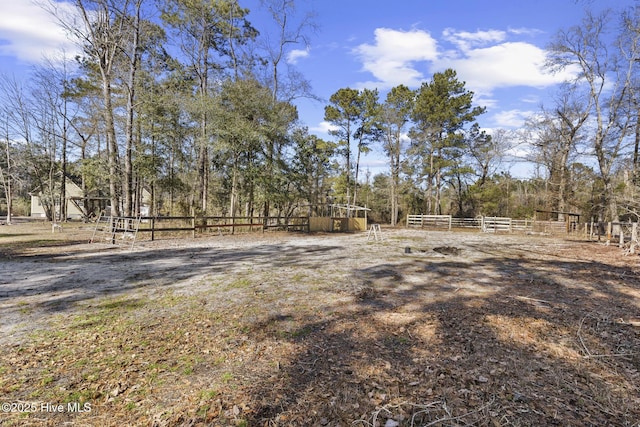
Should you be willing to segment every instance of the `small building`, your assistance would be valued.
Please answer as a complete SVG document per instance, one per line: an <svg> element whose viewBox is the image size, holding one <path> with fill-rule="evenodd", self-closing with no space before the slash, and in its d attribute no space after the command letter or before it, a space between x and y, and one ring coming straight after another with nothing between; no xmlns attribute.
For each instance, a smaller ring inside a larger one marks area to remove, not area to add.
<svg viewBox="0 0 640 427"><path fill-rule="evenodd" d="M564 232L568 233L576 231L579 223L580 223L580 214L576 213L547 210L536 210L535 213L533 227L535 232L563 233Z"/></svg>
<svg viewBox="0 0 640 427"><path fill-rule="evenodd" d="M68 177L65 179L65 190L66 194L65 201L66 205L67 219L81 219L85 217L83 207L76 202L83 199L83 193L80 187ZM47 218L47 207L44 202L45 197L41 188L30 191L31 201L31 205L30 216L36 218ZM60 216L60 187L58 183L54 189L54 202L49 204L54 210L56 219Z"/></svg>
<svg viewBox="0 0 640 427"><path fill-rule="evenodd" d="M110 209L109 205L111 200L107 197L95 197L93 196L85 197L82 190L71 178L67 177L65 184L65 194L66 219L82 219L86 220L94 216L99 216L101 212L105 212L109 214ZM45 197L40 189L36 189L29 193L31 197L31 217L38 218L47 218L47 206L42 202ZM53 196L55 202L50 204L54 210L54 218L60 220L60 188L59 183L56 183ZM142 189L142 204L140 211L142 216L148 216L151 197L151 193L146 189Z"/></svg>
<svg viewBox="0 0 640 427"><path fill-rule="evenodd" d="M371 210L369 208L352 205L348 205L330 204L330 216L326 217L309 217L309 230L312 232L322 231L323 232L342 232L367 231L367 212Z"/></svg>

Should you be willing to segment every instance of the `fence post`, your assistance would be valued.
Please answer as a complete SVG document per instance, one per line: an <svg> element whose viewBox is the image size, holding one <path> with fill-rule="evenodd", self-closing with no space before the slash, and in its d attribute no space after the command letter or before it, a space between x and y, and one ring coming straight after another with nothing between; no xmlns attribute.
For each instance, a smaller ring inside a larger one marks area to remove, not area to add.
<svg viewBox="0 0 640 427"><path fill-rule="evenodd" d="M155 235L155 217L152 217L151 220L151 240L154 241Z"/></svg>
<svg viewBox="0 0 640 427"><path fill-rule="evenodd" d="M620 248L624 247L624 233L622 225L620 225L619 245Z"/></svg>
<svg viewBox="0 0 640 427"><path fill-rule="evenodd" d="M118 222L116 217L110 217L111 235L111 244L114 245L115 245L116 239L115 234L116 236Z"/></svg>

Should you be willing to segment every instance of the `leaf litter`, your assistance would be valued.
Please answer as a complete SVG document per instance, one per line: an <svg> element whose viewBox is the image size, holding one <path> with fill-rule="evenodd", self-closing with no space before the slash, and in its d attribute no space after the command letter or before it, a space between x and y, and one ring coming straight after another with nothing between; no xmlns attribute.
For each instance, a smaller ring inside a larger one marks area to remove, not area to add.
<svg viewBox="0 0 640 427"><path fill-rule="evenodd" d="M385 229L383 242L369 242L364 234L329 234L307 235L276 233L143 241L131 252L82 243L81 229L61 242L11 245L1 241L0 309L4 344L0 350L0 394L4 402L90 403L90 412L1 412L0 425L275 426L433 426L634 425L640 421L640 331L635 323L640 316L640 288L638 257L623 256L621 249L596 243L528 236Z"/></svg>

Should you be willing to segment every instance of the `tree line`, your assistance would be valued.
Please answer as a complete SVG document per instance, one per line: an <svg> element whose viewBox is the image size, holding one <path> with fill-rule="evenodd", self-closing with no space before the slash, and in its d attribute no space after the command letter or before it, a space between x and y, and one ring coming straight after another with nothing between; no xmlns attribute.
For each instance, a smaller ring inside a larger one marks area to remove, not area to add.
<svg viewBox="0 0 640 427"><path fill-rule="evenodd" d="M114 215L140 215L144 190L151 195L151 215L291 216L324 214L330 204L367 205L374 220L396 224L408 213L529 217L537 210L581 213L584 219L638 219L637 186L639 182L640 110L638 79L640 27L636 9L610 10L597 15L587 12L579 25L558 31L547 48L547 71L566 71L574 77L559 87L551 104L542 106L520 129L483 129L480 122L485 112L452 68L436 73L416 90L400 84L382 95L375 89L340 88L326 101L325 120L331 124L331 141L318 138L302 125L294 102L300 97L314 97L310 83L287 62L287 54L306 45L314 27L313 16L297 10L295 0L262 0L262 11L271 18L265 28L255 28L248 19L250 11L235 0L75 0L76 15L63 11L53 1L48 4L49 13L79 42L82 53L75 58L49 61L25 81L11 76L0 76L0 180L8 221L13 211L24 212L29 192L38 191L49 219L65 219L66 176L81 185L86 216L95 209L90 200L102 199ZM529 179L514 179L503 165L515 156L537 166ZM360 160L373 149L384 154L389 171L372 176Z"/></svg>

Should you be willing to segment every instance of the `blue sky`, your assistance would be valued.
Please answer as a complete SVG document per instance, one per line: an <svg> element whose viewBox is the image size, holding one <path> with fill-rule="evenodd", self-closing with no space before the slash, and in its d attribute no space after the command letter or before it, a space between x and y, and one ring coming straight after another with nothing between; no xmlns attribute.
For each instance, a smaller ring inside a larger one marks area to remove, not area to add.
<svg viewBox="0 0 640 427"><path fill-rule="evenodd" d="M340 88L378 88L382 99L389 88L402 83L414 88L429 80L434 73L452 67L469 90L474 91L477 104L487 107L487 112L478 119L482 127L489 130L499 128L515 129L521 126L525 118L539 109L541 104L549 104L554 88L566 76L546 74L540 67L544 59L544 48L557 30L579 24L586 8L597 10L607 7L616 8L634 4L634 0L405 0L374 2L370 0L299 0L299 12L314 11L319 30L311 35L308 50L301 45L290 60L311 83L314 93L325 100ZM28 67L41 61L44 53L62 49L71 53L76 48L57 27L49 15L33 4L33 0L0 0L0 73L23 75L27 73ZM324 103L301 100L297 102L301 119L313 132L328 139L327 124L323 122ZM259 0L240 0L240 4L255 11L249 17L256 28L263 28L262 14L258 12ZM379 150L374 150L363 162L376 174L384 163ZM520 165L507 165L516 176L530 172Z"/></svg>

